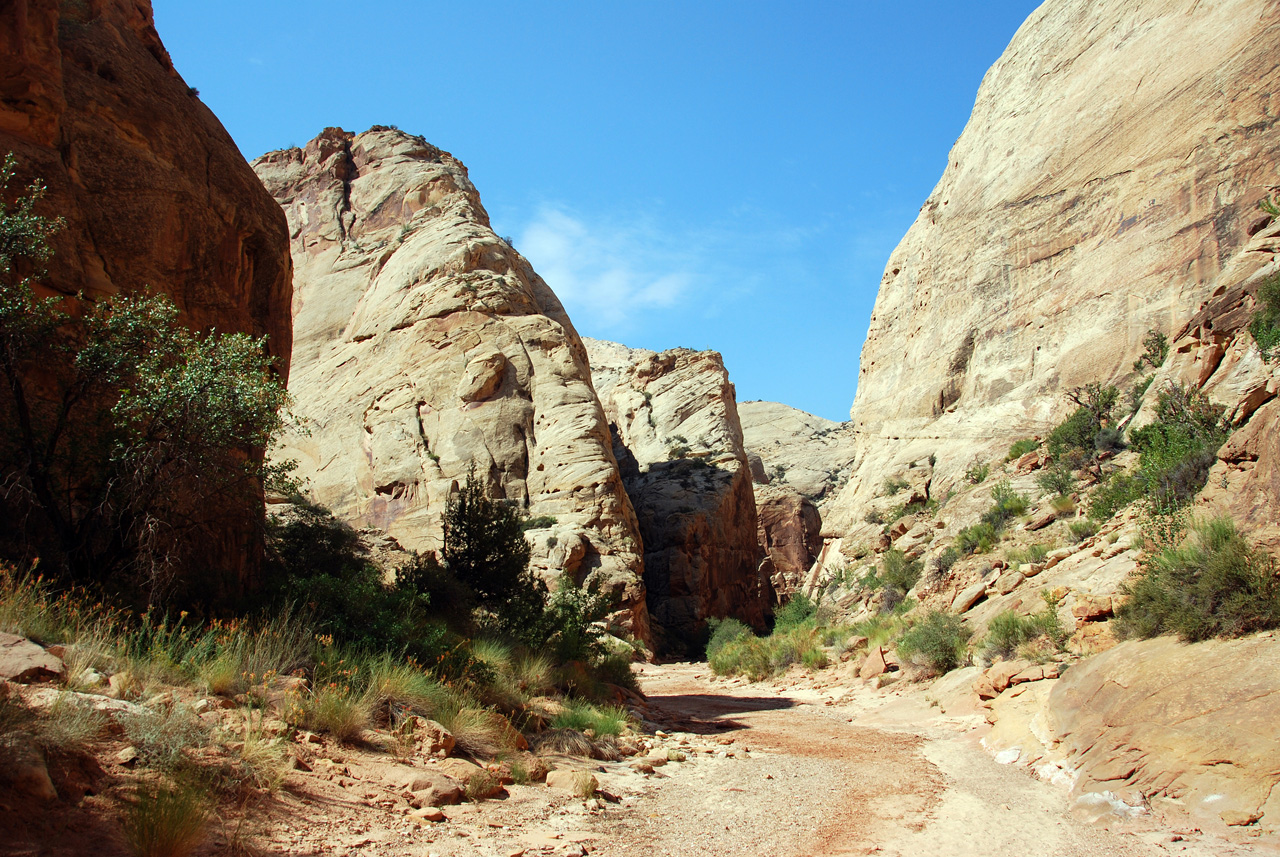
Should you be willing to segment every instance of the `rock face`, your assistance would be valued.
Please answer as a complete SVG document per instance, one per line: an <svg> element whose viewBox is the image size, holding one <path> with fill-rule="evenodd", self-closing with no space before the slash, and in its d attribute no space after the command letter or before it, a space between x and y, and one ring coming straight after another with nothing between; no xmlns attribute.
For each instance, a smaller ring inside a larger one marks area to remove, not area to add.
<svg viewBox="0 0 1280 857"><path fill-rule="evenodd" d="M1067 412L1064 390L1091 381L1132 384L1130 367L1148 330L1161 330L1176 343L1169 371L1213 387L1229 409L1238 403L1229 394L1265 396L1268 382L1247 340L1226 341L1203 311L1237 284L1247 314L1254 275L1273 259L1275 238L1254 231L1257 201L1273 190L1280 154L1273 95L1280 83L1274 15L1247 0L1202 4L1166 0L1097 4L1076 0L1049 0L1033 13L983 80L969 124L951 152L947 169L886 268L863 353L852 417L857 439L857 470L838 499L824 510L824 532L835 539L854 527L885 480L912 462L936 455L934 495L957 483L972 459L1002 457L1012 440L1043 433ZM1224 370L1233 374L1230 384L1211 380ZM1272 495L1273 487L1247 501L1256 504ZM1239 462L1261 454L1241 448ZM1260 462L1253 472L1274 472Z"/></svg>
<svg viewBox="0 0 1280 857"><path fill-rule="evenodd" d="M177 74L154 27L149 0L97 0L91 3L61 3L56 0L16 0L0 8L0 152L12 151L18 159L18 176L11 190L37 176L49 189L41 210L64 218L67 227L57 234L45 284L54 293L95 297L148 289L170 296L182 311L181 320L190 327L270 336L268 344L280 372L287 377L290 351L291 266L285 220L215 116ZM213 531L201 554L244 582L252 578L260 561L261 543L252 526Z"/></svg>
<svg viewBox="0 0 1280 857"><path fill-rule="evenodd" d="M293 374L289 385L311 435L293 438L281 456L296 458L316 500L355 525L383 528L408 549L437 549L445 503L473 465L492 496L516 502L532 516L556 520L530 533L536 566L554 583L561 573L599 580L621 600L620 624L640 639L649 639L637 522L619 475L604 414L591 386L585 349L559 301L526 260L491 231L488 217L462 163L421 139L395 130L375 128L360 135L329 128L304 148L268 153L253 165L288 216L295 269Z"/></svg>
<svg viewBox="0 0 1280 857"><path fill-rule="evenodd" d="M763 474L757 474L757 482L788 487L816 503L823 501L847 480L854 461L854 436L850 424L834 422L779 403L752 400L738 405L746 450L750 459L759 458Z"/></svg>
<svg viewBox="0 0 1280 857"><path fill-rule="evenodd" d="M773 596L760 566L762 558L757 543L757 514L734 390L719 354L676 349L659 353L586 338L593 379L613 431L616 455L639 520L645 551L645 581L659 652L679 655L696 650L710 617L734 616L763 628Z"/></svg>
<svg viewBox="0 0 1280 857"><path fill-rule="evenodd" d="M821 549L821 518L818 508L806 497L786 487L774 485L755 485L754 491L758 517L758 541L766 556L762 569L778 595L790 594L803 586L810 570Z"/></svg>

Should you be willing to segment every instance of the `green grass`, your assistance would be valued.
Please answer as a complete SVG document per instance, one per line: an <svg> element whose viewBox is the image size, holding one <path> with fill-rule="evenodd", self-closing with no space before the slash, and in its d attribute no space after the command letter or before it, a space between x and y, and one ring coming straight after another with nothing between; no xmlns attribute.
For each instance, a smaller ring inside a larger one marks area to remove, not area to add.
<svg viewBox="0 0 1280 857"><path fill-rule="evenodd" d="M721 646L709 660L710 668L718 675L742 675L753 681L759 681L784 672L791 665L801 663L814 670L826 665L826 659L820 648L820 636L815 628L797 627L762 638L751 636L738 638Z"/></svg>
<svg viewBox="0 0 1280 857"><path fill-rule="evenodd" d="M1008 658L1016 654L1032 656L1036 654L1036 644L1043 641L1044 645L1038 648L1054 651L1060 651L1068 636L1062 627L1056 611L1056 602L1051 601L1045 592L1046 607L1040 612L1026 617L1011 610L1006 610L992 618L988 625L986 635L982 642L982 654L988 661L1000 658Z"/></svg>
<svg viewBox="0 0 1280 857"><path fill-rule="evenodd" d="M608 735L616 736L623 733L631 721L626 711L618 706L596 705L583 700L570 699L565 701L564 710L553 717L550 724L552 729L570 729L585 733L589 730L597 737Z"/></svg>

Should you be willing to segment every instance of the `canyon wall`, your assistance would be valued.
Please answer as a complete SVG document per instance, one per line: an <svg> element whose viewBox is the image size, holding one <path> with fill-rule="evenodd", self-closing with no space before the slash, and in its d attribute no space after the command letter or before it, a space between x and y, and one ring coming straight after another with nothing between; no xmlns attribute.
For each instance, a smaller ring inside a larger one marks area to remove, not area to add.
<svg viewBox="0 0 1280 857"><path fill-rule="evenodd" d="M562 574L598 581L620 601L615 621L639 639L650 640L638 526L615 462L607 423L591 384L586 351L558 299L522 256L495 234L464 164L422 139L393 129L376 127L360 135L329 128L304 147L269 153L253 165L287 215L295 269L293 370L289 387L309 431L290 438L280 457L297 459L314 499L355 525L383 528L409 549L432 550L440 547L444 505L473 466L492 497L515 502L542 525L528 532L534 547L533 566L554 585Z"/></svg>
<svg viewBox="0 0 1280 857"><path fill-rule="evenodd" d="M1129 385L1147 331L1161 331L1174 341L1174 356L1163 373L1205 385L1229 409L1252 397L1235 418L1241 426L1274 393L1271 369L1262 365L1246 336L1214 328L1212 310L1232 295L1246 322L1257 280L1273 265L1274 240L1259 232L1257 203L1280 183L1280 134L1276 134L1280 9L1248 0L1090 3L1083 0L1049 0L1031 15L983 80L970 120L949 156L944 174L887 264L870 324L851 415L856 439L856 469L843 491L823 509L829 564L842 562L841 550L878 539L879 527L864 520L886 481L929 459L933 497L942 498L974 460L1002 459L1012 440L1045 433L1069 411L1064 392L1092 380Z"/></svg>
<svg viewBox="0 0 1280 857"><path fill-rule="evenodd" d="M154 26L148 0L95 0L76 4L54 0L14 0L0 8L0 152L14 152L19 167L10 194L38 177L49 190L39 211L64 218L66 225L53 239L55 253L40 287L53 294L99 297L148 290L170 296L182 312L181 322L193 328L266 335L278 371L287 378L291 343L291 264L285 220L217 119L176 72ZM233 510L239 523L210 530L199 552L212 569L224 570L241 583L251 582L261 561L260 496L249 508Z"/></svg>
<svg viewBox="0 0 1280 857"><path fill-rule="evenodd" d="M614 448L627 489L637 513L644 544L645 583L659 652L675 655L695 653L704 641L707 618L733 616L763 629L774 598L757 541L757 513L734 389L718 352L675 349L659 353L586 338L593 379L613 432Z"/></svg>

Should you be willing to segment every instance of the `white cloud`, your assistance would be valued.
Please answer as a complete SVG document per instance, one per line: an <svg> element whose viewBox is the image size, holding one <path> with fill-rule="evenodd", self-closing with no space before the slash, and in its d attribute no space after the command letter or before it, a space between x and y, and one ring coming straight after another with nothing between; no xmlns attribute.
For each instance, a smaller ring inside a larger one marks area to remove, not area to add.
<svg viewBox="0 0 1280 857"><path fill-rule="evenodd" d="M585 330L624 331L635 327L647 313L666 311L687 301L701 279L693 273L696 261L688 257L688 248L677 248L671 239L646 222L623 224L586 221L559 208L544 207L520 234L515 244L563 302L576 325Z"/></svg>

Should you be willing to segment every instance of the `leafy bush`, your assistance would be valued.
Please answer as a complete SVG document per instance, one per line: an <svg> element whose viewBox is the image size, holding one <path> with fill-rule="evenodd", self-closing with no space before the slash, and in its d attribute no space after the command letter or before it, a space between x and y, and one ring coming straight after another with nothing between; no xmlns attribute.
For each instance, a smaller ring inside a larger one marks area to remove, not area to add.
<svg viewBox="0 0 1280 857"><path fill-rule="evenodd" d="M922 572L921 562L917 559L908 559L903 551L893 548L886 552L882 559L882 571L879 579L884 586L892 587L903 593L910 591L918 581Z"/></svg>
<svg viewBox="0 0 1280 857"><path fill-rule="evenodd" d="M37 297L35 288L52 253L51 238L65 224L34 212L44 188L36 181L11 204L5 197L17 163L10 153L0 167L0 460L6 463L0 538L15 555L42 557L53 572L72 581L100 585L146 603L165 601L178 590L191 599L222 597L239 583L221 577L201 552L213 531L250 531L256 522L262 466L247 450L262 449L281 426L287 392L270 364L265 341L242 334L194 333L180 324L178 308L165 296L125 293L101 299Z"/></svg>
<svg viewBox="0 0 1280 857"><path fill-rule="evenodd" d="M743 675L753 681L759 681L780 673L793 664L802 663L811 668L819 668L827 662L819 647L820 636L814 628L796 627L788 631L778 632L764 638L749 636L737 638L720 647L707 661L716 675Z"/></svg>
<svg viewBox="0 0 1280 857"><path fill-rule="evenodd" d="M983 656L988 660L1007 658L1020 651L1025 651L1038 641L1044 640L1053 650L1060 651L1065 643L1068 635L1062 627L1056 611L1056 603L1044 592L1046 606L1041 612L1025 617L1011 610L1006 610L991 619L988 625L987 634L983 641Z"/></svg>
<svg viewBox="0 0 1280 857"><path fill-rule="evenodd" d="M520 526L522 531L526 531L547 528L555 525L559 520L554 516L546 515L542 515L528 518L522 521Z"/></svg>
<svg viewBox="0 0 1280 857"><path fill-rule="evenodd" d="M1147 364L1152 368L1159 368L1166 360L1169 350L1169 345L1167 337L1159 331L1153 329L1148 331L1143 341L1144 352L1134 361L1133 368L1134 372L1141 372Z"/></svg>
<svg viewBox="0 0 1280 857"><path fill-rule="evenodd" d="M894 496L902 490L909 487L909 483L903 479L894 477L886 479L882 486L882 496Z"/></svg>
<svg viewBox="0 0 1280 857"><path fill-rule="evenodd" d="M961 556L961 550L954 545L947 548L939 554L935 561L935 565L939 573L945 574L952 568Z"/></svg>
<svg viewBox="0 0 1280 857"><path fill-rule="evenodd" d="M1158 510L1166 510L1187 504L1205 484L1219 448L1226 437L1226 429L1221 424L1223 408L1212 403L1203 392L1171 382L1159 395L1154 422L1132 432L1132 444L1141 454L1139 472L1144 484L1144 493Z"/></svg>
<svg viewBox="0 0 1280 857"><path fill-rule="evenodd" d="M1135 382L1130 391L1128 404L1130 413L1136 413L1140 409L1143 398L1153 382L1155 377L1154 375L1148 375Z"/></svg>
<svg viewBox="0 0 1280 857"><path fill-rule="evenodd" d="M1069 522L1068 529L1073 541L1077 543L1091 537L1097 533L1099 527L1097 522L1089 518Z"/></svg>
<svg viewBox="0 0 1280 857"><path fill-rule="evenodd" d="M1038 475L1036 481L1038 487L1047 494L1057 496L1068 494L1075 488L1076 480L1074 472L1067 466L1061 462L1056 462L1051 466Z"/></svg>
<svg viewBox="0 0 1280 857"><path fill-rule="evenodd" d="M1144 492L1144 485L1142 479L1123 473L1116 473L1100 485L1095 490L1090 500L1088 511L1090 518L1100 521L1107 521L1120 509L1142 496Z"/></svg>
<svg viewBox="0 0 1280 857"><path fill-rule="evenodd" d="M782 605L775 612L775 631L786 631L807 624L812 624L812 620L817 611L817 604L805 594L797 591Z"/></svg>
<svg viewBox="0 0 1280 857"><path fill-rule="evenodd" d="M1013 518L1025 513L1030 505L1026 497L1015 492L1008 481L1004 480L993 487L991 494L994 502L992 506L983 516L982 521L998 532Z"/></svg>
<svg viewBox="0 0 1280 857"><path fill-rule="evenodd" d="M965 481L974 485L980 484L986 480L990 472L990 465L975 458L969 465L964 474Z"/></svg>
<svg viewBox="0 0 1280 857"><path fill-rule="evenodd" d="M1195 642L1218 636L1236 636L1280 626L1280 583L1274 558L1248 544L1230 519L1220 518L1196 523L1188 540L1182 545L1168 547L1145 563L1139 575L1121 588L1128 598L1116 612L1116 627L1121 636L1147 638L1173 632L1186 642Z"/></svg>
<svg viewBox="0 0 1280 857"><path fill-rule="evenodd" d="M1006 461L1013 461L1039 448L1040 444L1038 440L1031 438L1026 438L1014 442L1010 447L1006 456Z"/></svg>
<svg viewBox="0 0 1280 857"><path fill-rule="evenodd" d="M995 527L988 523L983 522L962 529L957 535L954 545L962 555L968 555L974 553L987 553L998 543L1000 536Z"/></svg>
<svg viewBox="0 0 1280 857"><path fill-rule="evenodd" d="M1276 274L1261 282L1257 291L1258 308L1255 312L1249 326L1249 330L1259 349L1260 354L1264 362L1270 362L1280 344L1280 274Z"/></svg>
<svg viewBox="0 0 1280 857"><path fill-rule="evenodd" d="M1057 460L1071 451L1081 452L1090 457L1096 449L1096 442L1100 431L1111 422L1112 414L1119 395L1118 389L1113 386L1104 386L1096 382L1091 382L1083 387L1075 388L1068 393L1068 398L1077 405L1077 409L1062 423L1051 431L1046 442L1049 451Z"/></svg>
<svg viewBox="0 0 1280 857"><path fill-rule="evenodd" d="M957 615L943 611L931 610L919 621L910 627L898 640L896 648L901 657L936 674L943 674L955 668L967 659L967 645L972 633Z"/></svg>

